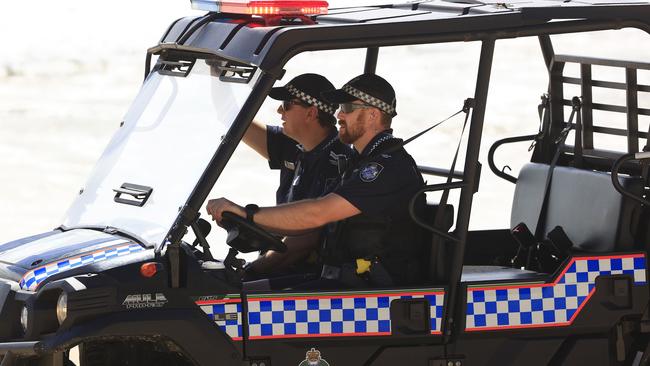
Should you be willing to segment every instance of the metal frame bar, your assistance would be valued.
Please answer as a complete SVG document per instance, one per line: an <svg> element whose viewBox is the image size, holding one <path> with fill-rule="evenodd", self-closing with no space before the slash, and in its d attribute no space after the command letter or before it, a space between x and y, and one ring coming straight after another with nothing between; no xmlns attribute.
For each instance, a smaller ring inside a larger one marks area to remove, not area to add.
<svg viewBox="0 0 650 366"><path fill-rule="evenodd" d="M555 56L554 60L558 62L564 62L584 64L589 64L593 65L614 67L625 68L632 68L639 69L650 70L650 63L638 62L634 62L628 61L607 59L603 58L585 57L559 54Z"/></svg>
<svg viewBox="0 0 650 366"><path fill-rule="evenodd" d="M581 133L583 148L588 149L593 149L593 115L592 106L593 102L592 97L592 64L580 64L581 74L582 110L581 108L582 118L582 128Z"/></svg>
<svg viewBox="0 0 650 366"><path fill-rule="evenodd" d="M593 87L601 87L610 89L627 90L627 83L596 80L592 79L591 83ZM561 79L566 84L572 84L581 85L581 78L566 77L566 76ZM650 85L646 85L638 84L637 87L638 91L645 92L650 92Z"/></svg>
<svg viewBox="0 0 650 366"><path fill-rule="evenodd" d="M628 145L628 153L639 152L639 146L638 131L639 133L638 117L639 113L638 102L637 73L637 69L633 68L626 68L626 82L627 86L626 93L627 115Z"/></svg>
<svg viewBox="0 0 650 366"><path fill-rule="evenodd" d="M639 131L639 115L650 116L650 109L638 107L638 91L650 91L650 85L638 85L638 69L650 70L650 63L606 59L565 55L556 55L553 59L553 64L563 65L568 62L580 64L580 78L570 77L565 76L558 72L559 66L551 71L551 84L555 86L555 91L559 93L564 84L577 84L581 85L582 101L582 149L594 149L593 138L593 133L600 133L627 137L627 152L632 153L639 151L639 137L648 138L648 133ZM612 128L593 125L593 110L599 110L626 114L627 129ZM592 94L593 87L621 90L626 90L626 106L603 103L593 103ZM625 82L616 82L593 80L592 75L592 65L621 68L625 68ZM553 101L556 109L562 109L566 106L571 106L572 102L564 97L560 100L554 96ZM554 115L553 122L557 125L566 126L564 119Z"/></svg>
<svg viewBox="0 0 650 366"><path fill-rule="evenodd" d="M549 89L550 101L550 125L543 139L542 143L544 146L543 163L550 163L554 155L555 143L561 133L565 121L564 104L564 88L561 80L564 72L565 62L559 61L554 58L549 69L550 85Z"/></svg>
<svg viewBox="0 0 650 366"><path fill-rule="evenodd" d="M551 39L548 34L543 34L538 36L538 39L542 53L549 75L549 81L547 89L547 94L548 96L556 94L555 92L563 93L563 87L558 88L552 81L554 81L550 76L554 66L554 61L555 53ZM542 162L550 161L554 153L551 145L546 142L551 142L548 136L543 135L543 140L536 144L534 152L530 161L539 163ZM543 120L539 122L542 124L541 131L545 131L559 135L559 130L554 133L552 124L553 116L551 109L551 101L549 97L548 102L548 108Z"/></svg>
<svg viewBox="0 0 650 366"><path fill-rule="evenodd" d="M469 184L461 189L455 233L460 240L453 249L451 272L449 284L449 299L447 303L448 314L442 326L445 333L445 342L449 342L452 336L459 336L463 330L461 326L462 322L454 320L462 318L462 309L455 304L462 303L464 296L461 285L461 277L473 197L480 178L480 163L478 162L490 79L495 43L494 37L482 41L481 51L474 97L475 103L470 124L467 146L467 152L464 169L465 176L464 180ZM455 324L456 328L452 333L449 332Z"/></svg>
<svg viewBox="0 0 650 366"><path fill-rule="evenodd" d="M450 175L450 171L447 169L418 165L418 169L422 175L427 175L443 177L447 177ZM452 174L452 178L462 180L464 176L464 172L455 170Z"/></svg>
<svg viewBox="0 0 650 366"><path fill-rule="evenodd" d="M599 126L593 126L593 132L618 136L628 136L628 131L624 129L615 128ZM649 138L650 134L642 131L638 131L637 136L640 138ZM575 122L570 124L575 128Z"/></svg>
<svg viewBox="0 0 650 366"><path fill-rule="evenodd" d="M364 73L368 73L375 74L378 60L379 47L369 47L366 52L366 56L364 68Z"/></svg>
<svg viewBox="0 0 650 366"><path fill-rule="evenodd" d="M555 55L553 45L549 35L547 34L538 35L538 39L547 69L550 69Z"/></svg>
<svg viewBox="0 0 650 366"><path fill-rule="evenodd" d="M592 103L592 109L606 111L622 113L627 113L629 107L608 104L602 103ZM638 114L641 115L650 116L650 109L644 108L636 108ZM565 106L571 106L571 100L564 99L561 103Z"/></svg>
<svg viewBox="0 0 650 366"><path fill-rule="evenodd" d="M444 25L439 23L436 27L424 28L424 24L429 22L422 22L421 32L409 34L388 34L384 24L369 24L361 26L357 24L333 28L327 38L320 36L317 29L311 28L298 28L291 31L278 32L272 39L273 43L284 47L271 47L270 42L265 45L265 49L270 49L264 55L259 67L268 72L275 74L279 74L283 65L296 55L303 52L324 50L345 49L439 43L480 41L489 38L499 39L516 38L531 36L574 33L616 29L627 27L638 28L650 33L650 25L639 21L632 21L568 20L535 25L526 25L504 29L450 32L446 29L436 29ZM363 38L352 37L352 30L356 33L362 32L367 37ZM228 58L227 54L221 57Z"/></svg>

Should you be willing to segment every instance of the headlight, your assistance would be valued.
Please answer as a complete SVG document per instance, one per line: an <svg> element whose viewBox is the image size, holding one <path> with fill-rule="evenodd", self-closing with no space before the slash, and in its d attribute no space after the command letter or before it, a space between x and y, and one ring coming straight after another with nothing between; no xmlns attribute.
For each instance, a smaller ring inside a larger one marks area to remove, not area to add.
<svg viewBox="0 0 650 366"><path fill-rule="evenodd" d="M24 333L27 333L29 322L29 311L27 307L27 305L23 305L22 310L21 308L20 319L21 325Z"/></svg>
<svg viewBox="0 0 650 366"><path fill-rule="evenodd" d="M62 292L57 301L56 312L58 322L61 324L64 322L67 316L67 304L68 300L67 297L67 293L63 292Z"/></svg>

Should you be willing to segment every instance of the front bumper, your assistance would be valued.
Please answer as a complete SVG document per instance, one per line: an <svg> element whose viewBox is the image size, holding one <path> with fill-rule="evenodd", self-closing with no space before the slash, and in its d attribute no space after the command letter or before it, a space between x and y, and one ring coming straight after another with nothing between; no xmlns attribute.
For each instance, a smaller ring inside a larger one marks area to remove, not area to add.
<svg viewBox="0 0 650 366"><path fill-rule="evenodd" d="M37 362L30 362L30 365L45 366L57 366L64 365L64 352L56 352L40 354L39 351L40 345L38 341L25 341L23 342L12 342L0 343L0 366L12 366L22 364L19 361L24 358L37 359Z"/></svg>
<svg viewBox="0 0 650 366"><path fill-rule="evenodd" d="M214 365L214 359L219 358L220 365L229 366L240 366L243 357L230 338L222 332L214 322L209 320L199 308L189 309L159 309L108 313L45 336L37 341L25 341L0 343L0 355L5 355L0 366L9 366L15 364L15 359L26 358L37 358L39 366L48 366L59 365L56 360L61 360L65 352L75 346L88 341L143 339L156 341L167 340L176 345L194 364L202 366Z"/></svg>

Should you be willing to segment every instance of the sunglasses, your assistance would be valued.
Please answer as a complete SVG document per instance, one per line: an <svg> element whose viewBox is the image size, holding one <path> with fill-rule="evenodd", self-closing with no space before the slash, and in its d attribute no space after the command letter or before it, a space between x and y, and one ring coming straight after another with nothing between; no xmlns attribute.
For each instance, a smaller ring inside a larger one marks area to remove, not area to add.
<svg viewBox="0 0 650 366"><path fill-rule="evenodd" d="M305 107L306 107L310 106L306 104L305 103L298 100L283 100L282 103L282 107L284 111L289 111L292 105L297 105Z"/></svg>
<svg viewBox="0 0 650 366"><path fill-rule="evenodd" d="M351 113L358 109L363 109L374 108L371 106L366 104L348 103L344 103L340 104L340 106L341 111L342 111L347 114L347 113Z"/></svg>

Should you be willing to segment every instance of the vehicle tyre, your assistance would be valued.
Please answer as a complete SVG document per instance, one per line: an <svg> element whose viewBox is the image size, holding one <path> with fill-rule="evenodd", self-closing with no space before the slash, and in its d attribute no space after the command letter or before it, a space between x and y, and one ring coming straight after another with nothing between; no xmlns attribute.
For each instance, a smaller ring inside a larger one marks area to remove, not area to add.
<svg viewBox="0 0 650 366"><path fill-rule="evenodd" d="M15 359L11 362L9 362L10 365L21 366L38 366L54 364L59 364L51 358L39 358L32 357L28 358L19 358ZM63 361L62 366L78 366L66 357L63 357ZM0 365L4 360L5 356L0 356Z"/></svg>
<svg viewBox="0 0 650 366"><path fill-rule="evenodd" d="M191 366L194 364L177 350L170 349L169 345L158 342L134 340L132 341L99 341L87 342L80 345L79 357L81 366L157 366Z"/></svg>

